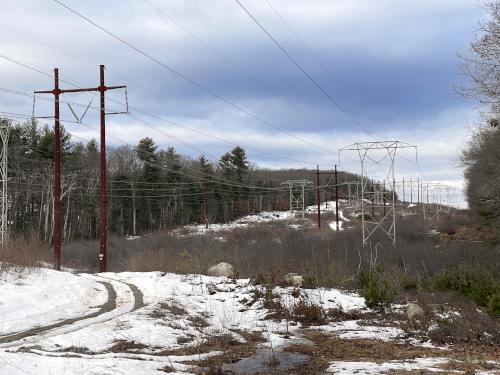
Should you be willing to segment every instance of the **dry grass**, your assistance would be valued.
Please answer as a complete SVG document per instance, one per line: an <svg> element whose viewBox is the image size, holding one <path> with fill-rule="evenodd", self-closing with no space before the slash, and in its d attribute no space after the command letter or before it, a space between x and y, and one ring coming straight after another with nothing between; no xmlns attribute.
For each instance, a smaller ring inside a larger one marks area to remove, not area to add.
<svg viewBox="0 0 500 375"><path fill-rule="evenodd" d="M36 235L27 235L27 236L14 239L11 239L0 252L0 277L11 275L16 275L20 277L34 272L46 262L49 260L43 244Z"/></svg>
<svg viewBox="0 0 500 375"><path fill-rule="evenodd" d="M140 351L146 348L147 346L141 343L135 342L136 341L124 340L118 340L106 351L114 353L132 353Z"/></svg>
<svg viewBox="0 0 500 375"><path fill-rule="evenodd" d="M498 347L494 346L487 348L471 346L457 346L448 351L421 347L408 344L368 339L343 339L314 330L307 330L304 335L314 343L312 345L302 344L290 346L287 350L308 355L311 359L306 363L300 366L292 373L299 374L322 374L332 361L343 361L366 362L384 363L392 361L402 361L426 357L447 357L451 360L442 367L443 373L448 373L453 370L463 371L467 373L474 373L478 370L498 370L498 367L487 361L498 360L500 353ZM390 374L408 374L413 373L406 371L389 371ZM421 370L415 373L422 374Z"/></svg>

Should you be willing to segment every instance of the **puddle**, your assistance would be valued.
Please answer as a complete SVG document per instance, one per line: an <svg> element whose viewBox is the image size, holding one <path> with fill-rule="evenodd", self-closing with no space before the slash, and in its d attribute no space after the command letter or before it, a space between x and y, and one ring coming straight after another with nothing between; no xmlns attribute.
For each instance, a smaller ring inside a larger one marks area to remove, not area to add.
<svg viewBox="0 0 500 375"><path fill-rule="evenodd" d="M260 346L252 356L244 358L234 363L223 365L223 371L227 371L233 374L241 375L246 374L253 374L266 373L273 370L285 370L304 363L309 360L309 356L303 354L288 352L284 350L291 345L299 342L303 343L312 344L309 340L296 337L287 342L285 345L278 346L272 349L267 346Z"/></svg>
<svg viewBox="0 0 500 375"><path fill-rule="evenodd" d="M309 358L307 355L287 352L283 351L282 348L278 348L273 351L268 348L260 348L250 357L245 358L235 363L223 366L223 370L236 374L255 374L264 372L272 369L281 370L291 368L297 365L307 362Z"/></svg>

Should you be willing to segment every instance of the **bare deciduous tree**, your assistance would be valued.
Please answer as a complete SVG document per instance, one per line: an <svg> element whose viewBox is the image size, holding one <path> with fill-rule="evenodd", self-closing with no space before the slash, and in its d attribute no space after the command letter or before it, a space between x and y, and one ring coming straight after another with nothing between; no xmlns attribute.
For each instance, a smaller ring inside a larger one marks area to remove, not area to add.
<svg viewBox="0 0 500 375"><path fill-rule="evenodd" d="M467 181L467 197L471 210L488 223L498 228L500 221L500 130L499 124L500 116L500 2L496 0L486 5L489 15L488 19L480 23L479 33L471 44L471 53L466 56L461 56L461 71L469 80L470 86L458 88L459 93L465 96L473 98L479 102L481 113L491 127L480 127L473 135L468 145L461 155L461 161L465 169L465 177Z"/></svg>
<svg viewBox="0 0 500 375"><path fill-rule="evenodd" d="M500 1L496 0L486 5L489 15L488 19L480 23L478 33L475 39L471 42L470 53L466 55L460 55L461 62L460 69L463 75L468 78L470 85L458 88L457 91L462 95L476 99L480 103L481 109L488 121L491 121L491 125L498 125L498 119L500 112Z"/></svg>

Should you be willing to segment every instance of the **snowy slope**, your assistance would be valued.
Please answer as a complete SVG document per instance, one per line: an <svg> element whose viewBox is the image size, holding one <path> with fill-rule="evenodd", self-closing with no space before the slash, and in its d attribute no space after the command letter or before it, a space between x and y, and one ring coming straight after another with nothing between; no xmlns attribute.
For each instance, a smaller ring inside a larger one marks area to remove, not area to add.
<svg viewBox="0 0 500 375"><path fill-rule="evenodd" d="M47 269L39 269L35 272L25 275L20 279L18 274L12 273L4 274L0 282L0 335L4 335L25 330L31 328L57 322L66 319L85 315L97 311L101 305L107 301L107 291L103 285L93 280L82 278L66 272L59 272Z"/></svg>

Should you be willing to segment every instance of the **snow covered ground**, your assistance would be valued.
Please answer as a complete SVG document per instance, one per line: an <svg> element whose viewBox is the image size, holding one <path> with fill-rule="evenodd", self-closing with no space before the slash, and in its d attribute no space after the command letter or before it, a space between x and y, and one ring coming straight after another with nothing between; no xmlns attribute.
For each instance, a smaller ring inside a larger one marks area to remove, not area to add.
<svg viewBox="0 0 500 375"><path fill-rule="evenodd" d="M174 231L177 235L201 235L214 232L229 231L239 228L246 228L260 224L280 221L285 222L289 222L288 227L293 229L297 229L314 226L315 222L306 218L302 220L297 212L293 213L289 211L263 211L259 213L247 215L227 224L209 224L208 230L205 224L193 225L188 225ZM342 207L345 207L345 200L339 200L339 226L341 230L346 227L351 220L344 216ZM335 201L323 202L320 206L320 210L322 214L335 214L336 210ZM317 214L317 205L307 206L304 210L306 214ZM337 229L334 221L329 225L333 230ZM137 238L130 236L126 238L132 240Z"/></svg>
<svg viewBox="0 0 500 375"><path fill-rule="evenodd" d="M39 269L20 278L15 272L4 274L0 281L0 335L10 334L38 326L42 326L63 320L89 314L98 310L98 306L102 305L107 299L106 286L91 279L76 276L66 272L56 272L46 269Z"/></svg>
<svg viewBox="0 0 500 375"><path fill-rule="evenodd" d="M0 374L35 374L39 375L80 374L158 374L162 373L191 374L199 361L223 354L219 351L203 346L213 338L228 337L239 343L248 343L247 333L259 333L265 342L258 345L260 351L276 352L285 347L302 340L303 328L299 323L273 320L268 315L264 288L253 284L247 279L236 280L198 275L180 275L156 272L138 273L106 273L94 275L41 270L21 279L6 276L0 283L0 297L4 330L0 338ZM337 309L346 313L354 311L367 311L364 299L356 294L334 289L300 289L299 294L295 288L275 287L272 292L274 300L291 309L301 301L320 306L325 310ZM376 374L393 369L434 369L447 360L440 358L417 358L411 361L381 363L332 361L328 372L344 374ZM313 328L324 333L348 340L362 339L401 340L402 331L395 327L380 327L362 324L357 320L347 320ZM64 324L39 332L40 327L62 320ZM9 336L13 332L27 333L22 338ZM103 311L102 304L107 304L109 310ZM76 319L68 322L69 316Z"/></svg>
<svg viewBox="0 0 500 375"><path fill-rule="evenodd" d="M274 221L296 221L295 215L294 215L289 211L265 211L255 214L247 215L227 224L209 224L209 228L207 229L205 224L193 225L188 225L176 230L175 233L182 235L188 234L189 235L200 235L212 232L229 231L239 228L244 228L263 223L268 223Z"/></svg>

